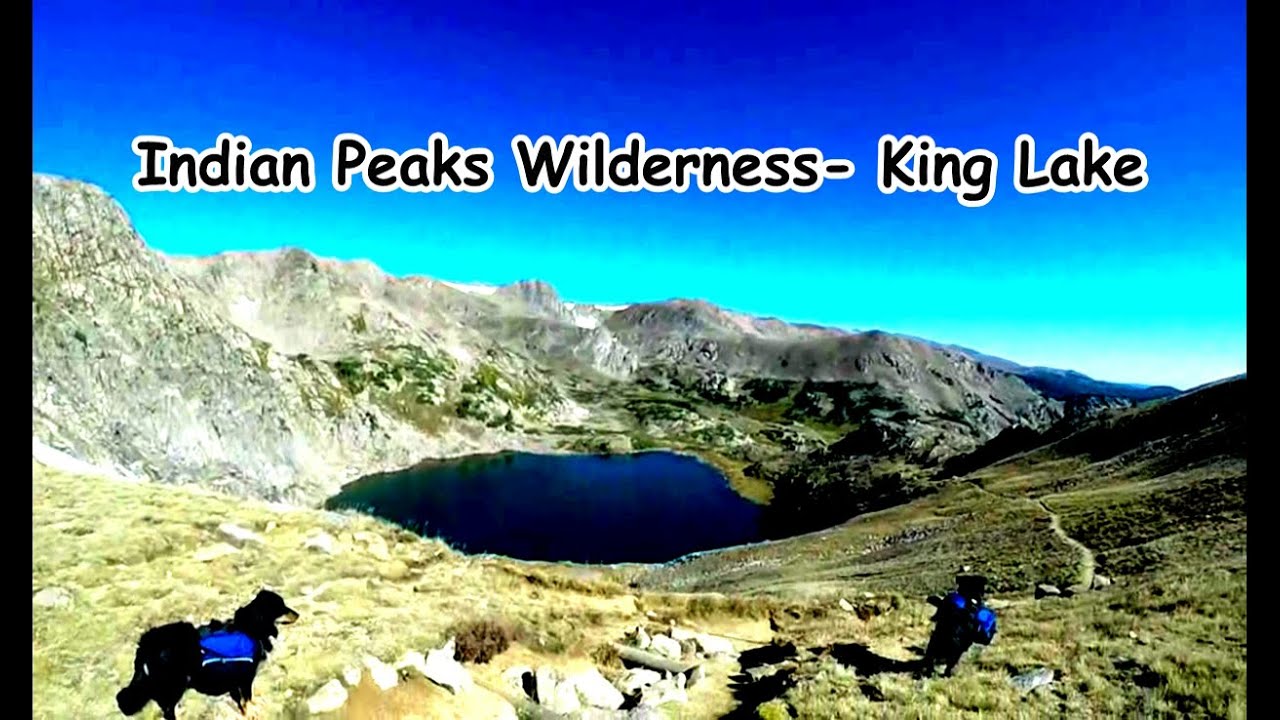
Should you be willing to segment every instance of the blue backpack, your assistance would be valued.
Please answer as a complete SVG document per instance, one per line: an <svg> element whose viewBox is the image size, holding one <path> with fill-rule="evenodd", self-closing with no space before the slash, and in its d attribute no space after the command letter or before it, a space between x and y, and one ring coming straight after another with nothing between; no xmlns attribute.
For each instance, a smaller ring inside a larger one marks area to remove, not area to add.
<svg viewBox="0 0 1280 720"><path fill-rule="evenodd" d="M205 635L200 642L202 657L202 667L214 664L237 663L251 663L257 659L257 643L245 633L228 630L220 630Z"/></svg>
<svg viewBox="0 0 1280 720"><path fill-rule="evenodd" d="M995 613L989 608L983 606L978 608L974 616L974 642L983 645L989 645L993 639L997 628L997 622Z"/></svg>
<svg viewBox="0 0 1280 720"><path fill-rule="evenodd" d="M975 609L970 607L968 601L957 592L952 591L946 597L944 601L957 611L968 614L972 620L972 635L975 643L989 645L993 639L997 629L996 615L991 609L985 606L980 606Z"/></svg>

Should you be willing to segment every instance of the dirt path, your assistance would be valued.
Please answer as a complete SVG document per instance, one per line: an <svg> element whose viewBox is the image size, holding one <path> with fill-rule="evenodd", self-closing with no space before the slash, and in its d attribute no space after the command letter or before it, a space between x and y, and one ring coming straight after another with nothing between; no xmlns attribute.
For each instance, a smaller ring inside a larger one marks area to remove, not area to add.
<svg viewBox="0 0 1280 720"><path fill-rule="evenodd" d="M1083 543L1072 537L1062 528L1060 516L1050 509L1043 498L1012 498L991 491L974 481L969 481L970 484L984 494L1009 502L1026 502L1034 505L1049 517L1051 530L1057 537L1077 551L1080 556L1080 564L1078 584L1085 589L1091 589L1096 569L1096 560L1094 552Z"/></svg>
<svg viewBox="0 0 1280 720"><path fill-rule="evenodd" d="M1061 525L1060 517L1049 508L1043 499L1033 501L1049 516L1052 531L1064 542L1076 549L1081 557L1081 565L1079 583L1083 588L1088 589L1092 587L1096 566L1096 560L1093 551L1081 542L1067 534Z"/></svg>

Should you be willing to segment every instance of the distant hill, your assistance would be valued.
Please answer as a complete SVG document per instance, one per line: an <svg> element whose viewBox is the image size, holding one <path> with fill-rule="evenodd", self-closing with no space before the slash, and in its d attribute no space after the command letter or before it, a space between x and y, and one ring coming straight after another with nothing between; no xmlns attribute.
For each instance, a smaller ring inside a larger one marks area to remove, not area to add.
<svg viewBox="0 0 1280 720"><path fill-rule="evenodd" d="M1060 400L1083 396L1094 396L1125 399L1140 402L1176 395L1183 391L1169 386L1152 386L1136 384L1116 383L1096 380L1076 371L1042 367L1027 367L1008 360L958 346L949 346L987 365L1019 377L1045 396Z"/></svg>

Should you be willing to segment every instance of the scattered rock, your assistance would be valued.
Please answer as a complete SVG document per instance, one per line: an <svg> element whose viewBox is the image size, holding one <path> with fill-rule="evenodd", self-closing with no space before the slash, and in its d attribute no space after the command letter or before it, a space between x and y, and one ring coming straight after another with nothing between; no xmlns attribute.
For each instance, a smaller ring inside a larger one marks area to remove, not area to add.
<svg viewBox="0 0 1280 720"><path fill-rule="evenodd" d="M687 672L686 687L692 687L705 678L705 670L700 664Z"/></svg>
<svg viewBox="0 0 1280 720"><path fill-rule="evenodd" d="M540 667L535 672L535 700L541 704L545 705L549 703L554 699L555 689L559 681L558 674L552 669L548 667Z"/></svg>
<svg viewBox="0 0 1280 720"><path fill-rule="evenodd" d="M568 682L560 682L556 684L549 702L541 703L551 712L559 714L571 714L579 711L582 707L577 690L573 684Z"/></svg>
<svg viewBox="0 0 1280 720"><path fill-rule="evenodd" d="M219 543L214 545L205 547L198 550L193 554L193 559L199 562L208 562L219 558L238 553L240 549L226 543Z"/></svg>
<svg viewBox="0 0 1280 720"><path fill-rule="evenodd" d="M326 532L321 531L308 537L304 542L304 548L318 550L330 555L335 555L339 553L338 541L333 536Z"/></svg>
<svg viewBox="0 0 1280 720"><path fill-rule="evenodd" d="M595 669L591 669L577 674L566 680L566 684L571 685L575 688L583 704L591 707L612 710L620 708L623 704L625 699L622 693L618 690Z"/></svg>
<svg viewBox="0 0 1280 720"><path fill-rule="evenodd" d="M274 520L268 522L265 528L265 532L269 534L277 528L277 524Z"/></svg>
<svg viewBox="0 0 1280 720"><path fill-rule="evenodd" d="M222 523L218 528L219 531L233 541L242 545L249 543L262 544L264 541L262 537L254 532L234 524L230 523Z"/></svg>
<svg viewBox="0 0 1280 720"><path fill-rule="evenodd" d="M343 679L347 686L354 687L359 685L363 675L363 672L361 668L355 666L346 668L343 672Z"/></svg>
<svg viewBox="0 0 1280 720"><path fill-rule="evenodd" d="M425 676L425 658L423 654L417 651L411 650L407 650L395 664L394 666L396 670L413 669L418 671Z"/></svg>
<svg viewBox="0 0 1280 720"><path fill-rule="evenodd" d="M365 531L353 533L353 539L360 542L364 543L368 552L376 559L385 561L391 559L388 547L384 538L376 533Z"/></svg>
<svg viewBox="0 0 1280 720"><path fill-rule="evenodd" d="M694 631L678 627L673 624L670 628L669 635L672 639L682 642L686 640L693 640L696 634Z"/></svg>
<svg viewBox="0 0 1280 720"><path fill-rule="evenodd" d="M1104 589L1109 587L1112 585L1112 581L1109 577L1095 574L1092 581L1092 585L1093 589L1098 590Z"/></svg>
<svg viewBox="0 0 1280 720"><path fill-rule="evenodd" d="M1055 585L1045 583L1043 584L1037 585L1035 592L1036 599L1040 599L1046 597L1052 597L1061 596L1061 590Z"/></svg>
<svg viewBox="0 0 1280 720"><path fill-rule="evenodd" d="M339 679L332 679L308 699L307 704L310 714L317 714L333 712L341 708L346 702L348 698L347 690Z"/></svg>
<svg viewBox="0 0 1280 720"><path fill-rule="evenodd" d="M385 562L378 563L377 570L379 576L386 580L397 581L405 579L409 574L409 568L407 564L399 560L393 560Z"/></svg>
<svg viewBox="0 0 1280 720"><path fill-rule="evenodd" d="M714 656L718 655L727 656L733 656L737 654L732 642L726 639L704 634L701 634L695 637L699 650L709 656Z"/></svg>
<svg viewBox="0 0 1280 720"><path fill-rule="evenodd" d="M473 682L469 672L455 659L455 640L451 637L441 648L429 651L425 659L423 674L433 682L444 687L454 694L472 689Z"/></svg>
<svg viewBox="0 0 1280 720"><path fill-rule="evenodd" d="M625 638L628 644L642 650L646 650L650 647L651 641L650 637L642 626L636 626L632 631L628 632Z"/></svg>
<svg viewBox="0 0 1280 720"><path fill-rule="evenodd" d="M58 587L48 587L40 590L34 594L32 600L34 605L45 608L60 609L70 607L73 601L72 593L64 588Z"/></svg>
<svg viewBox="0 0 1280 720"><path fill-rule="evenodd" d="M393 667L371 655L366 655L363 659L365 667L369 670L371 678L377 687L381 690L385 691L395 687L398 683L398 673Z"/></svg>
<svg viewBox="0 0 1280 720"><path fill-rule="evenodd" d="M654 707L670 703L686 703L688 698L685 688L685 676L681 674L670 678L666 678L644 689L641 696L640 705Z"/></svg>
<svg viewBox="0 0 1280 720"><path fill-rule="evenodd" d="M1047 685L1053 682L1055 675L1053 670L1045 668L1038 668L1038 669L1013 677L1010 681L1013 686L1025 693L1041 686Z"/></svg>
<svg viewBox="0 0 1280 720"><path fill-rule="evenodd" d="M846 612L853 612L854 608L846 599L840 598L838 603L840 608Z"/></svg>
<svg viewBox="0 0 1280 720"><path fill-rule="evenodd" d="M698 652L698 644L693 638L683 639L678 641L681 648L681 657L692 656Z"/></svg>
<svg viewBox="0 0 1280 720"><path fill-rule="evenodd" d="M677 660L682 657L682 649L677 641L665 635L659 635L652 636L651 644L649 649L658 654L668 658Z"/></svg>
<svg viewBox="0 0 1280 720"><path fill-rule="evenodd" d="M629 670L620 677L615 686L625 695L631 695L661 680L662 676L658 671L642 668Z"/></svg>
<svg viewBox="0 0 1280 720"><path fill-rule="evenodd" d="M534 699L536 692L536 682L533 669L527 666L514 666L504 671L502 676L504 684L511 692L517 695Z"/></svg>

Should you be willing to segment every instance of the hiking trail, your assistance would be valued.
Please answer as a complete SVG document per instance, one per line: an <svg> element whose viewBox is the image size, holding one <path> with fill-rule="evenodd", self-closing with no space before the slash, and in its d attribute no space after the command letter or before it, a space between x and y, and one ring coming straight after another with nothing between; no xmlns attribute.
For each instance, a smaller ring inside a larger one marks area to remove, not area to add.
<svg viewBox="0 0 1280 720"><path fill-rule="evenodd" d="M1086 590L1092 588L1096 569L1096 560L1094 552L1086 545L1068 534L1062 527L1060 516L1050 509L1043 498L1013 498L989 490L974 480L968 480L970 484L982 493L1009 502L1026 502L1034 505L1049 517L1051 530L1059 539L1076 550L1080 557L1080 563L1078 584Z"/></svg>
<svg viewBox="0 0 1280 720"><path fill-rule="evenodd" d="M1076 549L1081 557L1080 577L1079 582L1083 588L1088 589L1092 588L1096 567L1096 560L1093 551L1081 542L1065 532L1061 525L1060 516L1051 510L1043 499L1035 499L1034 502L1049 516L1051 529L1062 541Z"/></svg>

